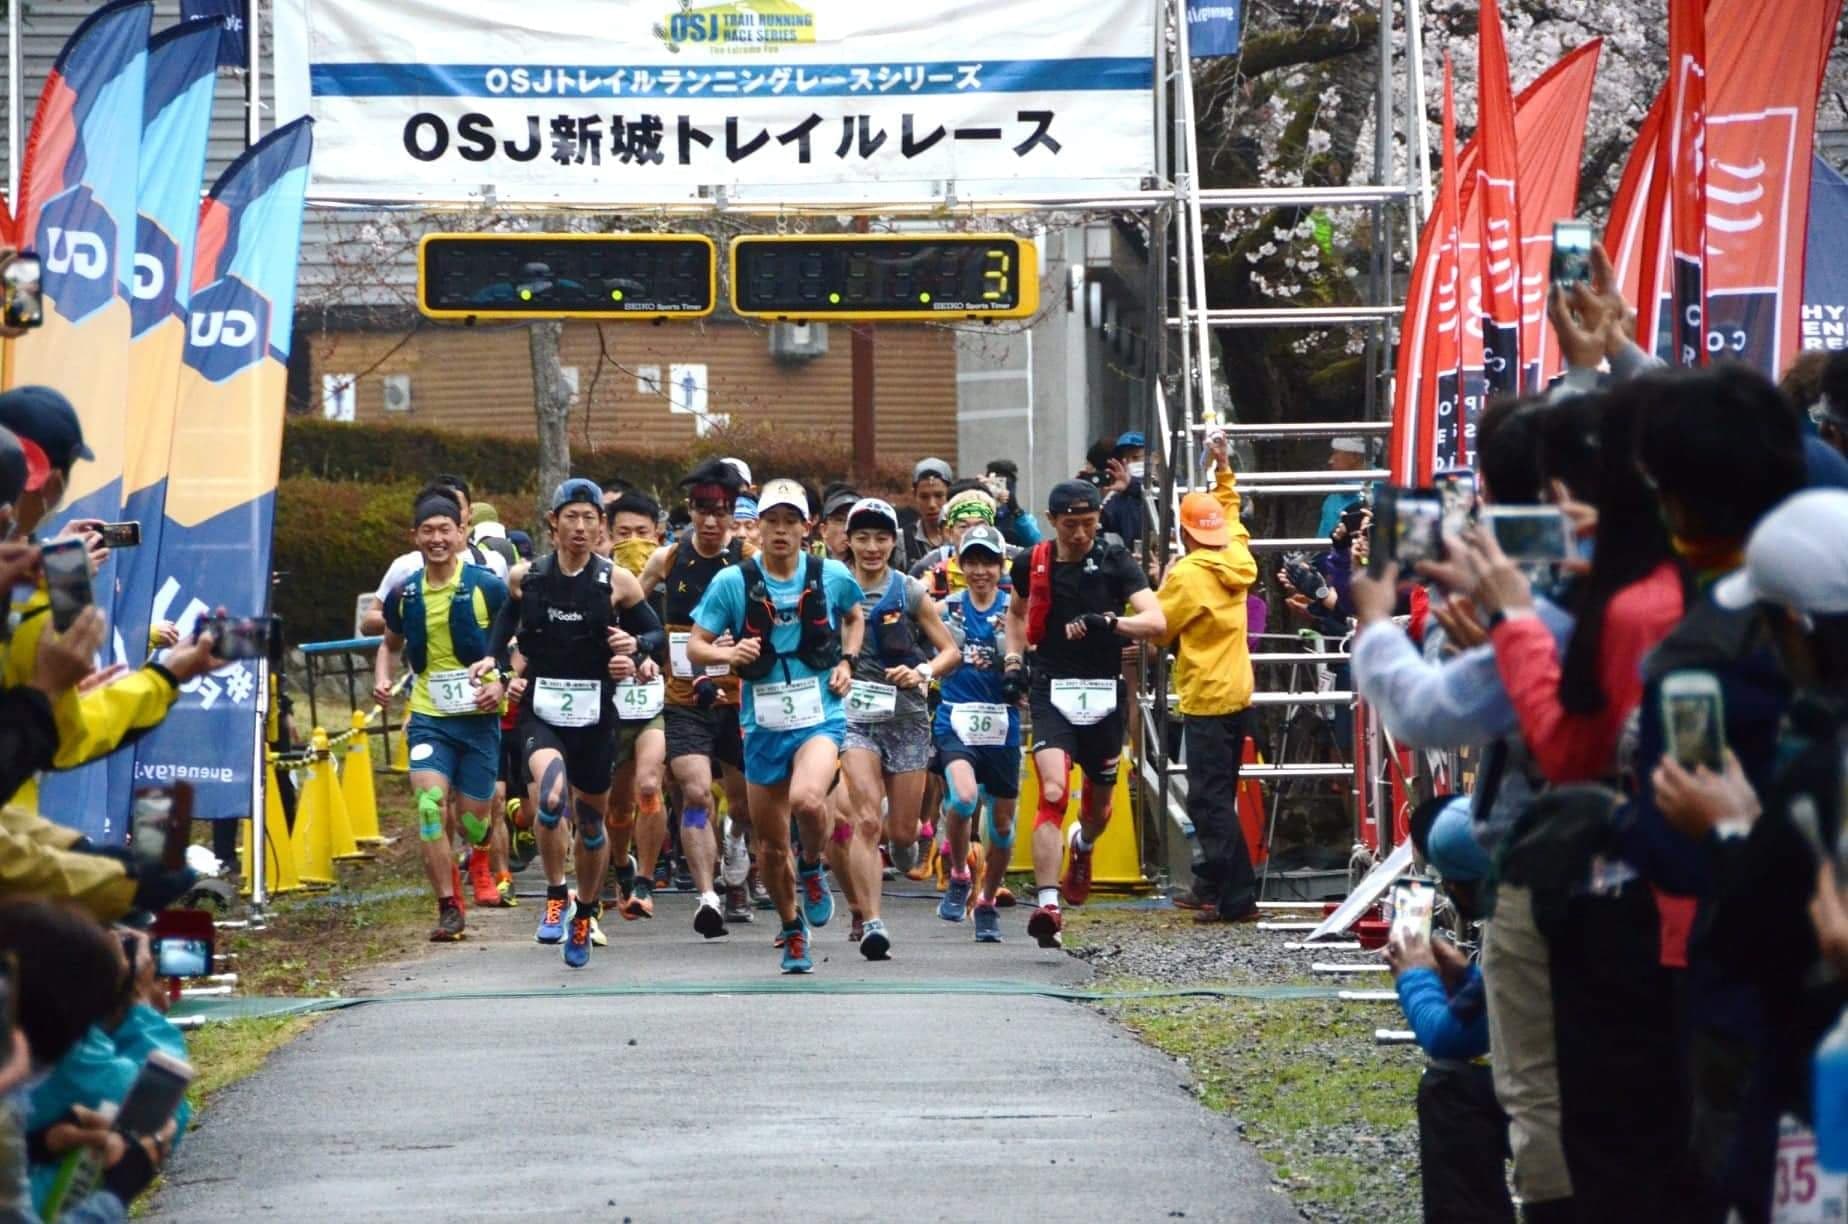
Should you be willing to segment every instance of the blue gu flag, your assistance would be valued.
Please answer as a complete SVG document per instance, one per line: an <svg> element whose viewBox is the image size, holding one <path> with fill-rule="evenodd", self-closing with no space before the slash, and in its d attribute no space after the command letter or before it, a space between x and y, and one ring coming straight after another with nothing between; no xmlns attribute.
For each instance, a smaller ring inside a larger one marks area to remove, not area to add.
<svg viewBox="0 0 1848 1224"><path fill-rule="evenodd" d="M1236 56L1240 49L1244 0L1187 0L1186 7L1190 56L1196 59Z"/></svg>
<svg viewBox="0 0 1848 1224"><path fill-rule="evenodd" d="M184 21L206 18L220 21L222 29L217 62L219 67L244 68L248 66L248 50L246 32L250 6L247 0L181 0L181 14Z"/></svg>

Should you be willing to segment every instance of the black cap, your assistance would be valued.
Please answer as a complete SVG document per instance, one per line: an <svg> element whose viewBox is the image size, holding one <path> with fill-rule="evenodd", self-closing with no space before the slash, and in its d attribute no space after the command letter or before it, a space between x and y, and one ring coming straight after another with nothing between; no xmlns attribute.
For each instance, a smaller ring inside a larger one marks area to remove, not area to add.
<svg viewBox="0 0 1848 1224"><path fill-rule="evenodd" d="M463 517L459 503L452 497L433 493L418 500L414 507L413 526L420 526L429 519L436 517L448 517L460 527Z"/></svg>
<svg viewBox="0 0 1848 1224"><path fill-rule="evenodd" d="M1048 512L1052 516L1080 513L1089 513L1099 511L1101 505L1098 489L1088 482L1079 480L1066 480L1058 483L1051 490L1048 501Z"/></svg>
<svg viewBox="0 0 1848 1224"><path fill-rule="evenodd" d="M14 504L27 485L27 462L25 453L16 435L10 430L0 426L0 504Z"/></svg>
<svg viewBox="0 0 1848 1224"><path fill-rule="evenodd" d="M823 503L822 518L829 518L842 511L851 509L861 499L859 493L853 489L844 487L837 489L826 497Z"/></svg>
<svg viewBox="0 0 1848 1224"><path fill-rule="evenodd" d="M79 459L91 460L95 457L85 443L76 411L62 393L45 386L24 386L0 394L0 424L39 446L55 468L67 473Z"/></svg>

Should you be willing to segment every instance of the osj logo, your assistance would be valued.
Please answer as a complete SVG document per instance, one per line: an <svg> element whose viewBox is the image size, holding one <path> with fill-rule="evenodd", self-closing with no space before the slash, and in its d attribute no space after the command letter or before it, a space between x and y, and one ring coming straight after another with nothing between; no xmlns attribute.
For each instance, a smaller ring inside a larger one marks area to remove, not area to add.
<svg viewBox="0 0 1848 1224"><path fill-rule="evenodd" d="M212 284L192 298L185 362L213 382L221 382L263 359L267 351L270 314L269 302L241 280L233 277Z"/></svg>
<svg viewBox="0 0 1848 1224"><path fill-rule="evenodd" d="M679 53L683 43L725 52L772 53L787 45L812 44L815 40L815 15L790 0L732 0L695 9L690 0L683 0L665 22L655 24L652 31L670 52Z"/></svg>
<svg viewBox="0 0 1848 1224"><path fill-rule="evenodd" d="M178 254L177 245L158 224L144 215L137 219L137 250L134 260L131 293L131 334L138 336L173 313L175 307Z"/></svg>
<svg viewBox="0 0 1848 1224"><path fill-rule="evenodd" d="M88 188L82 185L53 199L45 208L39 223L39 249L43 263L43 291L58 313L72 322L81 322L114 298L116 275L113 258L118 232L112 216L97 202Z"/></svg>

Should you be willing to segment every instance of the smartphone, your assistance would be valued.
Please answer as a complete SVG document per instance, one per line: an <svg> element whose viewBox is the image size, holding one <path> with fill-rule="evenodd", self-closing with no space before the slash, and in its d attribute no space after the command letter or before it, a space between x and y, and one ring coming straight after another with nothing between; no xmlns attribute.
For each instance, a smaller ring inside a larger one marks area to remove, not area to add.
<svg viewBox="0 0 1848 1224"><path fill-rule="evenodd" d="M189 1064L160 1050L150 1052L140 1072L118 1110L113 1129L132 1139L157 1136L177 1111L194 1076L194 1070Z"/></svg>
<svg viewBox="0 0 1848 1224"><path fill-rule="evenodd" d="M42 267L36 252L19 252L0 274L0 290L3 294L4 325L17 329L37 328L43 323L42 291Z"/></svg>
<svg viewBox="0 0 1848 1224"><path fill-rule="evenodd" d="M1591 276L1592 229L1589 222L1577 220L1556 221L1553 227L1553 245L1550 263L1550 278L1553 285L1563 288L1590 282Z"/></svg>
<svg viewBox="0 0 1848 1224"><path fill-rule="evenodd" d="M1374 515L1369 545L1369 573L1376 577L1383 573L1386 563L1395 561L1406 571L1421 560L1443 560L1446 554L1442 539L1443 504L1436 490L1389 487L1378 490L1374 502Z"/></svg>
<svg viewBox="0 0 1848 1224"><path fill-rule="evenodd" d="M1418 881L1406 881L1394 885L1392 891L1393 917L1389 940L1402 944L1430 940L1435 899L1435 891L1430 884Z"/></svg>
<svg viewBox="0 0 1848 1224"><path fill-rule="evenodd" d="M53 627L60 633L67 631L80 613L93 603L89 557L82 537L69 537L45 544L41 550L41 562L47 583Z"/></svg>
<svg viewBox="0 0 1848 1224"><path fill-rule="evenodd" d="M214 637L213 658L226 661L264 658L268 656L273 617L244 617L212 616L199 619L196 632L201 634L209 633Z"/></svg>
<svg viewBox="0 0 1848 1224"><path fill-rule="evenodd" d="M210 976L213 968L213 945L211 941L192 937L176 936L164 936L153 940L157 976L179 978L196 978Z"/></svg>
<svg viewBox="0 0 1848 1224"><path fill-rule="evenodd" d="M1481 512L1503 553L1517 564L1532 565L1562 562L1570 554L1571 534L1562 512L1554 506L1488 506Z"/></svg>
<svg viewBox="0 0 1848 1224"><path fill-rule="evenodd" d="M100 526L100 534L104 545L111 549L118 549L138 547L141 543L141 523L137 521L122 521L124 522L105 523Z"/></svg>
<svg viewBox="0 0 1848 1224"><path fill-rule="evenodd" d="M193 800L193 789L190 783L180 782L169 786L137 788L132 797L129 848L138 862L151 865L157 864L166 870L177 870L184 865L185 850L190 840Z"/></svg>
<svg viewBox="0 0 1848 1224"><path fill-rule="evenodd" d="M1438 475L1437 488L1443 509L1442 529L1445 534L1459 536L1478 521L1479 510L1476 473L1466 468L1452 470Z"/></svg>
<svg viewBox="0 0 1848 1224"><path fill-rule="evenodd" d="M1703 764L1716 773L1722 770L1725 744L1722 695L1718 680L1712 673L1697 671L1676 671L1666 676L1661 687L1662 719L1668 751L1683 768L1692 770Z"/></svg>

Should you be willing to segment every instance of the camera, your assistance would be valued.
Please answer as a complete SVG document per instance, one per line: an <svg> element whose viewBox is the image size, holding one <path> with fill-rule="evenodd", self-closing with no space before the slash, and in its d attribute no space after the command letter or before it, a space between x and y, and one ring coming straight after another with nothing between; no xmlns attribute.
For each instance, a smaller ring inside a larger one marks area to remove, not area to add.
<svg viewBox="0 0 1848 1224"><path fill-rule="evenodd" d="M1369 572L1377 578L1389 562L1396 562L1406 570L1423 560L1443 560L1446 554L1442 538L1445 513L1444 501L1437 490L1389 487L1378 491L1370 541Z"/></svg>
<svg viewBox="0 0 1848 1224"><path fill-rule="evenodd" d="M214 658L226 661L265 658L268 654L274 618L266 617L246 617L210 616L199 619L196 632L200 634L211 634L214 641L212 652Z"/></svg>
<svg viewBox="0 0 1848 1224"><path fill-rule="evenodd" d="M1289 584L1296 592L1307 596L1313 601L1323 601L1330 591L1323 573L1313 565L1308 555L1303 553L1292 553L1285 556L1283 562L1285 576Z"/></svg>
<svg viewBox="0 0 1848 1224"><path fill-rule="evenodd" d="M21 329L37 328L43 323L42 286L42 271L40 259L34 252L19 252L0 274L0 288L4 295L4 325L10 328Z"/></svg>

